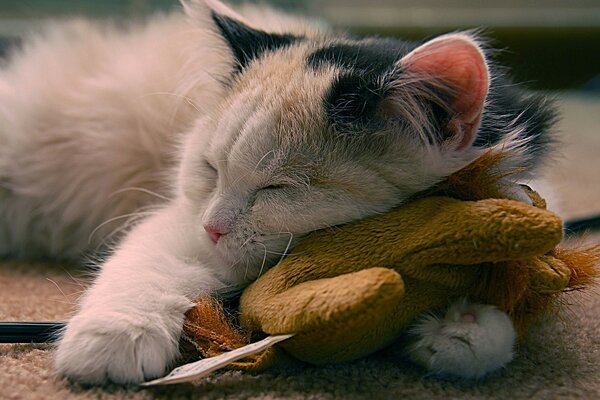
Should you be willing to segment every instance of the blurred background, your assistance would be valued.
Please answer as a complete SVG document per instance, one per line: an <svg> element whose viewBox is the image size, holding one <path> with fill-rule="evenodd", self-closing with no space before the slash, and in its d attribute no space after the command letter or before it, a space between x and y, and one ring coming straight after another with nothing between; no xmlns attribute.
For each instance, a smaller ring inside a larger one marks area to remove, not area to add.
<svg viewBox="0 0 600 400"><path fill-rule="evenodd" d="M600 96L600 0L265 0L260 3L269 3L290 11L316 16L336 26L360 33L400 36L419 39L456 29L483 27L493 46L501 50L497 57L504 64L510 66L516 79L533 88L554 89L576 89ZM47 19L83 15L94 18L129 19L141 18L157 11L165 11L179 6L177 0L0 0L0 47L5 48L24 32ZM235 0L228 3L241 3Z"/></svg>

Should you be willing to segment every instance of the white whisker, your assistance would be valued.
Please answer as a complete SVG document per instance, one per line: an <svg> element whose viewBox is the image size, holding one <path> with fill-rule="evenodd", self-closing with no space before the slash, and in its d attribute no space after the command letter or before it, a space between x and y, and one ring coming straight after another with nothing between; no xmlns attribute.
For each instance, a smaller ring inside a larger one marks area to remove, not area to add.
<svg viewBox="0 0 600 400"><path fill-rule="evenodd" d="M97 251L101 249L103 245L107 245L109 241L112 241L114 236L126 230L134 223L139 219L145 216L146 214L138 215L127 220L123 224L118 226L106 235L98 245L95 250Z"/></svg>
<svg viewBox="0 0 600 400"><path fill-rule="evenodd" d="M258 161L255 166L254 171L255 173L261 163L270 153L274 153L274 150L269 150L271 151L266 152Z"/></svg>
<svg viewBox="0 0 600 400"><path fill-rule="evenodd" d="M280 232L282 233L286 233L290 235L290 237L286 247L284 251L281 255L280 259L278 262L278 263L282 261L285 256L286 256L289 249L291 245L293 238L293 234L290 232Z"/></svg>
<svg viewBox="0 0 600 400"><path fill-rule="evenodd" d="M151 96L159 95L163 95L177 97L184 100L192 107L197 111L201 113L202 112L198 105L190 98L186 96L180 94L168 92L150 92L152 93L147 93L138 97L138 99L140 99Z"/></svg>
<svg viewBox="0 0 600 400"><path fill-rule="evenodd" d="M46 278L48 281L55 285L55 286L63 296L64 297L67 299L68 299L68 297L65 293L55 281L49 278Z"/></svg>
<svg viewBox="0 0 600 400"><path fill-rule="evenodd" d="M247 278L249 267L250 265L249 260L245 260L246 267L245 270L244 276L244 280L248 279Z"/></svg>
<svg viewBox="0 0 600 400"><path fill-rule="evenodd" d="M261 243L257 243L259 244L264 248L264 252L263 261L257 277L256 279L257 279L261 276L265 266L267 257L267 250L265 245Z"/></svg>
<svg viewBox="0 0 600 400"><path fill-rule="evenodd" d="M70 277L73 282L79 286L82 290L86 290L88 285L87 285L84 283L82 283L83 281L74 277L69 271L63 268L63 271Z"/></svg>
<svg viewBox="0 0 600 400"><path fill-rule="evenodd" d="M154 196L162 200L169 201L170 199L165 196L159 194L146 188L138 187L127 187L115 191L111 194L110 194L108 198L110 198L118 194L120 194L129 191L137 191L149 194Z"/></svg>
<svg viewBox="0 0 600 400"><path fill-rule="evenodd" d="M287 256L296 254L300 254L299 253L289 252L290 253L285 252L269 251L266 252L269 254L270 254L282 256Z"/></svg>
<svg viewBox="0 0 600 400"><path fill-rule="evenodd" d="M110 223L121 219L126 218L137 216L143 216L151 214L152 213L150 211L142 212L137 212L125 214L111 218L98 225L90 234L88 237L88 244L91 244L93 237L98 230Z"/></svg>
<svg viewBox="0 0 600 400"><path fill-rule="evenodd" d="M246 241L245 241L240 245L239 249L242 249L249 241L255 237L257 233L252 234Z"/></svg>

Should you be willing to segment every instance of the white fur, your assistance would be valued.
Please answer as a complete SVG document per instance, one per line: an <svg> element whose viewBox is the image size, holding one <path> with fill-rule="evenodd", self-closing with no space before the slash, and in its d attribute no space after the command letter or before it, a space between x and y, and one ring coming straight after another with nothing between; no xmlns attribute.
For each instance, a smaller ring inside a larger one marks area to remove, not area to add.
<svg viewBox="0 0 600 400"><path fill-rule="evenodd" d="M217 290L225 286L203 260L212 259L199 221L191 216L182 201L173 200L163 207L165 196L172 196L164 177L172 176L177 163L177 149L184 133L222 97L223 87L218 80L231 63L228 53L214 50L224 46L208 25L200 26L181 15L175 14L126 31L82 21L48 27L43 33L28 39L24 48L0 74L0 255L27 257L40 255L73 260L89 249L99 248L121 226L127 216L155 214L133 229L104 265L98 278L82 299L79 312L68 324L57 350L55 364L58 372L81 382L100 383L108 380L121 383L135 382L161 375L176 355L184 313L200 293ZM139 207L157 204L147 212L140 212Z"/></svg>
<svg viewBox="0 0 600 400"><path fill-rule="evenodd" d="M191 307L193 300L201 293L217 289L223 286L210 270L204 268L200 260L206 258L206 248L202 247L196 238L197 229L179 204L174 203L134 229L117 251L117 255L104 264L101 273L82 299L79 313L70 320L57 351L55 362L59 373L86 383L101 383L107 380L122 383L137 383L149 377L161 375L167 365L178 355L178 342L182 327L184 312Z"/></svg>
<svg viewBox="0 0 600 400"><path fill-rule="evenodd" d="M149 203L150 195L134 188L143 188L166 196L162 175L175 166L175 145L197 116L197 109L210 109L223 90L215 80L227 57L209 50L221 44L217 39L194 29L184 18L174 16L155 20L149 25L126 33L80 21L60 26L51 26L44 33L29 40L22 54L18 54L7 68L0 72L0 80L8 89L0 91L0 196L2 203L0 210L0 254L34 255L38 252L60 258L74 259L86 249L96 247L122 220L104 226L90 238L90 232L105 221L130 213ZM204 63L191 67L198 52L204 55ZM191 82L197 89L202 88L202 97L186 88ZM132 188L126 195L115 192Z"/></svg>
<svg viewBox="0 0 600 400"><path fill-rule="evenodd" d="M0 256L49 256L71 260L112 240L116 242L121 231L130 230L110 256L67 327L57 348L55 363L58 373L85 383L135 383L162 374L178 354L177 345L185 312L200 293L234 293L276 262L308 232L387 211L416 192L424 190L478 155L471 151L434 150L398 134L384 136L377 160L366 158L362 147L350 148L325 139L321 101L339 70L306 71L306 56L315 46L307 43L264 58L238 78L231 92L221 82L229 77L233 63L230 51L211 23L203 1L185 1L186 15L176 13L127 30L99 26L82 21L51 28L27 41L25 47L0 74ZM498 333L487 325L502 325L502 320L477 309L479 330L465 331L464 326L448 320L441 336L423 330L424 339L451 355L425 364L439 372L456 366L451 354L464 354L460 342L455 350L446 345L448 328L470 340L483 340L483 334L492 335L481 356L492 354L492 361L478 360L485 365L471 375L503 365L490 349ZM294 20L293 29L321 40L320 28ZM215 246L203 229L204 224L218 225L225 233ZM282 26L270 11L265 19L277 32ZM260 12L255 9L248 20L257 26ZM501 335L499 352L507 352L505 335ZM135 223L121 224L130 217L145 217Z"/></svg>
<svg viewBox="0 0 600 400"><path fill-rule="evenodd" d="M442 319L432 314L423 318L410 329L416 337L408 352L411 359L436 374L471 379L477 379L506 366L513 359L513 348L516 337L516 333L511 320L507 315L492 306L470 303L462 298L451 305Z"/></svg>

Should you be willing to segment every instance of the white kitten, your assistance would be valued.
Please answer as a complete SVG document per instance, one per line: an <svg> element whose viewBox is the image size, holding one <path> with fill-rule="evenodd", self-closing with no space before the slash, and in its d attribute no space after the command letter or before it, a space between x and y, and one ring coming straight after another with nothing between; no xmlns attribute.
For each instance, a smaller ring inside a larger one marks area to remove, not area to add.
<svg viewBox="0 0 600 400"><path fill-rule="evenodd" d="M125 30L79 22L53 28L27 42L0 73L0 256L76 258L86 251L98 249L121 230L120 216L149 215L128 228L81 302L79 310L69 323L55 352L58 373L85 383L134 383L161 375L176 358L184 313L199 294L236 292L274 264L308 232L390 210L415 193L428 188L489 150L511 152L511 166L531 166L545 151L554 113L543 97L524 94L491 69L478 41L464 33L448 34L424 43L378 38L358 39L325 32L302 20L255 10L243 18L214 0L212 10L201 0L184 2L185 11ZM510 328L492 308L459 306L476 317L476 323L430 321L422 329L422 345L415 346L415 358L436 371L478 377L510 361ZM462 365L466 340L481 360L476 367ZM431 348L439 354L427 360Z"/></svg>

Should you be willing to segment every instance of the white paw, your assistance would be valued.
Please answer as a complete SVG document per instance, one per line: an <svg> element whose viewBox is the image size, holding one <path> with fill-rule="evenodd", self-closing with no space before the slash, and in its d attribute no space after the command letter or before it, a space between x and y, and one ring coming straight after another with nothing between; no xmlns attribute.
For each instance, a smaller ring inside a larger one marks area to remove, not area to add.
<svg viewBox="0 0 600 400"><path fill-rule="evenodd" d="M134 315L106 312L99 314L88 313L78 315L71 319L59 343L55 356L55 367L58 373L76 382L87 384L100 384L111 382L122 384L139 383L145 380L163 375L167 367L178 355L178 342L183 316L166 320L157 314Z"/></svg>
<svg viewBox="0 0 600 400"><path fill-rule="evenodd" d="M456 302L448 310L443 320L431 315L425 317L411 328L411 332L416 336L416 340L407 351L411 359L435 374L473 379L481 378L485 375L503 367L513 359L513 348L516 337L515 329L509 317L503 312L490 305L472 304L463 299Z"/></svg>

